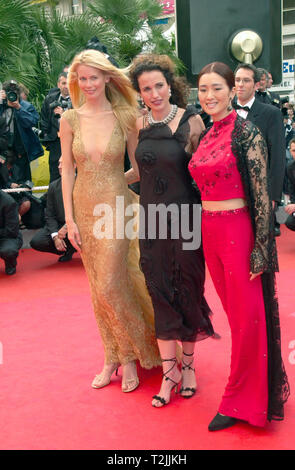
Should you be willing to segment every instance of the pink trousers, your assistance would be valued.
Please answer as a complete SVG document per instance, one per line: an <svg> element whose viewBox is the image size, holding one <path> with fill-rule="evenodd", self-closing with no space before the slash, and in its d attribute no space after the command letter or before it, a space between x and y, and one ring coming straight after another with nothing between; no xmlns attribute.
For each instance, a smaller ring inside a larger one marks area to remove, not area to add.
<svg viewBox="0 0 295 470"><path fill-rule="evenodd" d="M254 243L253 231L247 206L245 208L229 211L202 211L202 229L203 245L206 262L215 287L227 315L231 331L232 343L230 374L220 406L218 411L222 414L246 421L254 426L265 426L267 417L268 395L267 362L267 340L264 305L261 281L260 276L250 282L250 256Z"/></svg>

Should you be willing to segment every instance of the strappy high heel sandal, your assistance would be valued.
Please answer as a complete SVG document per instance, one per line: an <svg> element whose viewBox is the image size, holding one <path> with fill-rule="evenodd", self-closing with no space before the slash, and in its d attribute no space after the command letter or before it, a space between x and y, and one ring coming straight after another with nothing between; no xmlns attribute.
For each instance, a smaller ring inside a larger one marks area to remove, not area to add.
<svg viewBox="0 0 295 470"><path fill-rule="evenodd" d="M109 377L106 377L106 380L102 382L100 380L103 373L96 375L92 383L92 387L96 389L98 389L102 388L106 386L110 383L112 374L115 372L116 372L116 377L118 374L118 369L120 365L119 363L114 363L110 369L109 373Z"/></svg>
<svg viewBox="0 0 295 470"><path fill-rule="evenodd" d="M133 371L133 377L131 377L127 379L124 376L124 366L123 369L122 387L122 391L125 393L131 392L135 390L139 385L139 379L137 375L136 361L132 361L129 363L125 365L131 364Z"/></svg>
<svg viewBox="0 0 295 470"><path fill-rule="evenodd" d="M194 396L196 392L196 388L194 387L181 387L179 394L184 398L190 398ZM191 370L195 372L195 368L191 367L191 366L193 363L193 358L190 363L186 363L182 358L182 370ZM190 354L185 354L187 353L183 352L183 355L189 357L194 355L194 352ZM185 394L182 392L192 392L189 394Z"/></svg>
<svg viewBox="0 0 295 470"><path fill-rule="evenodd" d="M173 364L171 368L167 371L163 373L163 379L166 381L171 381L173 384L170 390L170 394L171 396L171 392L175 389L175 393L179 392L178 391L178 385L180 384L181 380L181 379L177 382L172 379L168 376L169 372L171 372L177 364L177 360L175 356L174 358L170 359L162 359L162 362L166 362L170 361L174 363ZM159 395L154 395L153 398L160 404L153 404L151 405L158 408L168 404L170 401L170 397L169 395L169 400L165 400L165 398Z"/></svg>

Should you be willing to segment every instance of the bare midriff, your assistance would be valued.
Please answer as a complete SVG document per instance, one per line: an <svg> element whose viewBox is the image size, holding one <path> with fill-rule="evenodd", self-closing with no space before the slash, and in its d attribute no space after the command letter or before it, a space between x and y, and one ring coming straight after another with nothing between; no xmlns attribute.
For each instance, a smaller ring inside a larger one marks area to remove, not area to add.
<svg viewBox="0 0 295 470"><path fill-rule="evenodd" d="M235 198L233 199L224 200L218 201L202 201L202 208L205 210L212 211L229 210L233 210L245 207L247 204L245 199L241 198Z"/></svg>

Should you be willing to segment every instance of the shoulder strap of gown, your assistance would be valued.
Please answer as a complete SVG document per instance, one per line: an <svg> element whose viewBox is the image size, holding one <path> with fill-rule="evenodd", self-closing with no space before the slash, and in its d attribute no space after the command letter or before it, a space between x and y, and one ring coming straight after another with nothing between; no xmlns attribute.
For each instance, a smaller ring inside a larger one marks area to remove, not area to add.
<svg viewBox="0 0 295 470"><path fill-rule="evenodd" d="M77 113L75 109L68 109L63 113L62 117L65 118L70 125L73 130L75 130L76 126L77 118Z"/></svg>
<svg viewBox="0 0 295 470"><path fill-rule="evenodd" d="M191 116L199 114L196 108L192 105L188 105L180 120L179 124L178 128L179 127L185 123Z"/></svg>

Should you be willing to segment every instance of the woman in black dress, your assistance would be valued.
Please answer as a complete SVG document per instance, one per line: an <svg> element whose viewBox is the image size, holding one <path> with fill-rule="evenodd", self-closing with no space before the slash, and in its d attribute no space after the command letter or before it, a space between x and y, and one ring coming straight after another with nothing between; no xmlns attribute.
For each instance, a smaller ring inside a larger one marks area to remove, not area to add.
<svg viewBox="0 0 295 470"><path fill-rule="evenodd" d="M200 134L204 128L202 120L193 107L186 108L185 98L188 88L184 81L174 75L174 65L167 56L141 55L133 61L130 71L130 79L150 112L138 119L138 143L134 159L131 154L132 168L126 174L127 183L131 184L140 178L141 229L140 234L140 262L154 307L156 334L163 365L163 380L159 394L153 397L152 406L159 407L169 403L171 391L181 383L180 394L185 398L191 398L196 392L196 381L193 364L195 342L213 335L213 329L209 318L210 310L204 296L205 267L202 248L200 246L200 197L192 184L192 180L187 168L192 152L196 150ZM177 340L182 343L182 372L177 368L176 349Z"/></svg>

